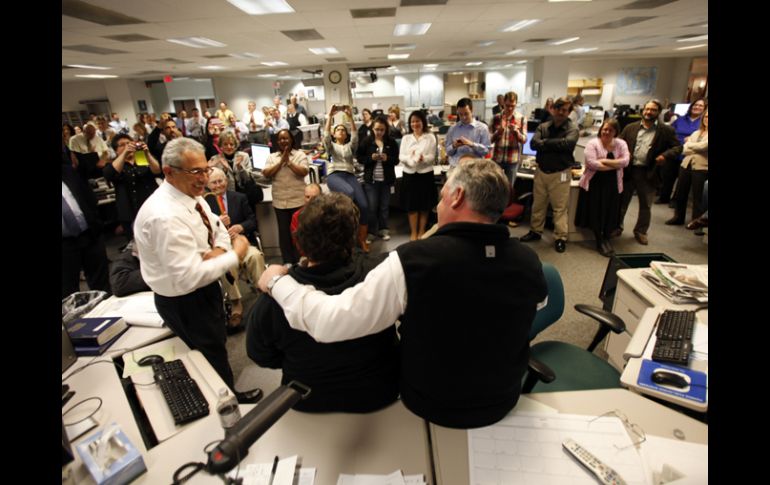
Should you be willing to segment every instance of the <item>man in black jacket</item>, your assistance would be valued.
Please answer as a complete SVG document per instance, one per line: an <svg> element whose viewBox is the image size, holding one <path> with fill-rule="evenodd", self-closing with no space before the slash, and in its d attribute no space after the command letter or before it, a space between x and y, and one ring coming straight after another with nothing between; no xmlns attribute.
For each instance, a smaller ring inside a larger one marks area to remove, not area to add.
<svg viewBox="0 0 770 485"><path fill-rule="evenodd" d="M657 120L662 107L660 101L651 98L643 107L642 120L627 125L618 137L627 143L631 159L629 165L624 171L623 183L624 189L621 198L620 228L612 234L618 237L622 232L624 219L635 189L639 200L639 211L637 221L633 231L636 239L642 245L648 245L648 231L651 219L651 208L655 190L661 183L660 168L668 160L672 160L680 154L682 149L673 128Z"/></svg>
<svg viewBox="0 0 770 485"><path fill-rule="evenodd" d="M501 168L489 159L460 161L442 189L438 210L438 230L433 236L401 245L367 275L364 281L338 295L328 295L309 286L303 286L288 275L285 267L273 264L263 274L258 285L280 304L292 328L306 331L318 342L335 342L377 333L391 326L396 319L400 319L401 354L400 393L404 405L416 414L442 426L468 428L490 425L502 419L517 404L529 354L529 332L538 305L548 293L540 261L534 252L510 237L507 227L496 223L508 203L510 186Z"/></svg>
<svg viewBox="0 0 770 485"><path fill-rule="evenodd" d="M83 270L90 290L101 290L110 293L110 287L108 277L108 261L103 237L101 233L102 223L99 217L96 200L93 193L69 165L62 165L62 299L79 290L79 273Z"/></svg>

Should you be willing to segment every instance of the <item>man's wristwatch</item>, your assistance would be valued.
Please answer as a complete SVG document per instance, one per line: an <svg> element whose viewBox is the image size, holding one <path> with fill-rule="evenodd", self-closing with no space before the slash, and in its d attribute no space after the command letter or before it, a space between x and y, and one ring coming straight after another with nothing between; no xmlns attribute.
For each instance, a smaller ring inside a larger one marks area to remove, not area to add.
<svg viewBox="0 0 770 485"><path fill-rule="evenodd" d="M272 290L277 281L283 277L287 275L285 274L274 275L268 282L267 285L267 293L272 296Z"/></svg>

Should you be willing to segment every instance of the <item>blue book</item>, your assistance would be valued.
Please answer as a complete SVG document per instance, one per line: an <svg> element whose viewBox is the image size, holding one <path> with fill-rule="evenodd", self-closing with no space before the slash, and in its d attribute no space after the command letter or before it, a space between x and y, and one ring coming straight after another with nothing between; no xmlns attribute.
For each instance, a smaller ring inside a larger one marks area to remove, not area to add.
<svg viewBox="0 0 770 485"><path fill-rule="evenodd" d="M103 345L111 340L117 335L123 332L127 327L125 320L121 317L82 317L67 324L66 328L71 340L75 347L91 347Z"/></svg>
<svg viewBox="0 0 770 485"><path fill-rule="evenodd" d="M685 367L643 359L638 378L637 383L640 387L644 387L692 401L702 403L706 403L707 385L707 375L703 372L693 370ZM652 373L658 370L661 370L683 376L689 385L680 389L673 386L656 383L652 381Z"/></svg>
<svg viewBox="0 0 770 485"><path fill-rule="evenodd" d="M126 325L120 332L107 342L101 345L75 345L74 347L75 353L79 356L97 356L102 354L117 340L129 329Z"/></svg>

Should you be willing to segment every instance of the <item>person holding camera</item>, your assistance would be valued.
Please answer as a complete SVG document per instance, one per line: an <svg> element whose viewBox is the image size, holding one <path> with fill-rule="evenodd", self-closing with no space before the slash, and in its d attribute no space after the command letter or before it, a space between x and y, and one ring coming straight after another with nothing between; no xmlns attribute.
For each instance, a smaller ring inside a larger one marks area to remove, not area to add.
<svg viewBox="0 0 770 485"><path fill-rule="evenodd" d="M368 201L363 188L355 176L354 154L358 146L358 135L350 106L344 106L332 105L325 123L323 143L329 158L327 184L331 191L343 193L351 198L359 209L359 226L357 238L360 246L366 253L370 250L366 239L368 231ZM332 134L331 127L332 119L337 112L342 112L348 115L351 121L351 126L350 130L343 124L336 125Z"/></svg>
<svg viewBox="0 0 770 485"><path fill-rule="evenodd" d="M113 161L105 166L103 170L103 177L115 187L116 205L118 220L124 229L124 233L129 241L133 238L133 223L139 209L144 202L158 187L154 177L160 176L161 170L160 164L148 149L146 144L140 141L135 141L127 134L119 134L112 137L111 145L117 156Z"/></svg>

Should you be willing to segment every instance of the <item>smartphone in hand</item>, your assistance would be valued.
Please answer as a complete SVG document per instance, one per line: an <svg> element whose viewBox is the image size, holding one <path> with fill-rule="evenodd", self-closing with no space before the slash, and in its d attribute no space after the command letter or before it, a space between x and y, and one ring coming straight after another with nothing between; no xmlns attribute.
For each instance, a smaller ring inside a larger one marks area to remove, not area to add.
<svg viewBox="0 0 770 485"><path fill-rule="evenodd" d="M134 160L136 165L139 166L148 166L149 162L144 151L145 150L137 150L134 154Z"/></svg>

